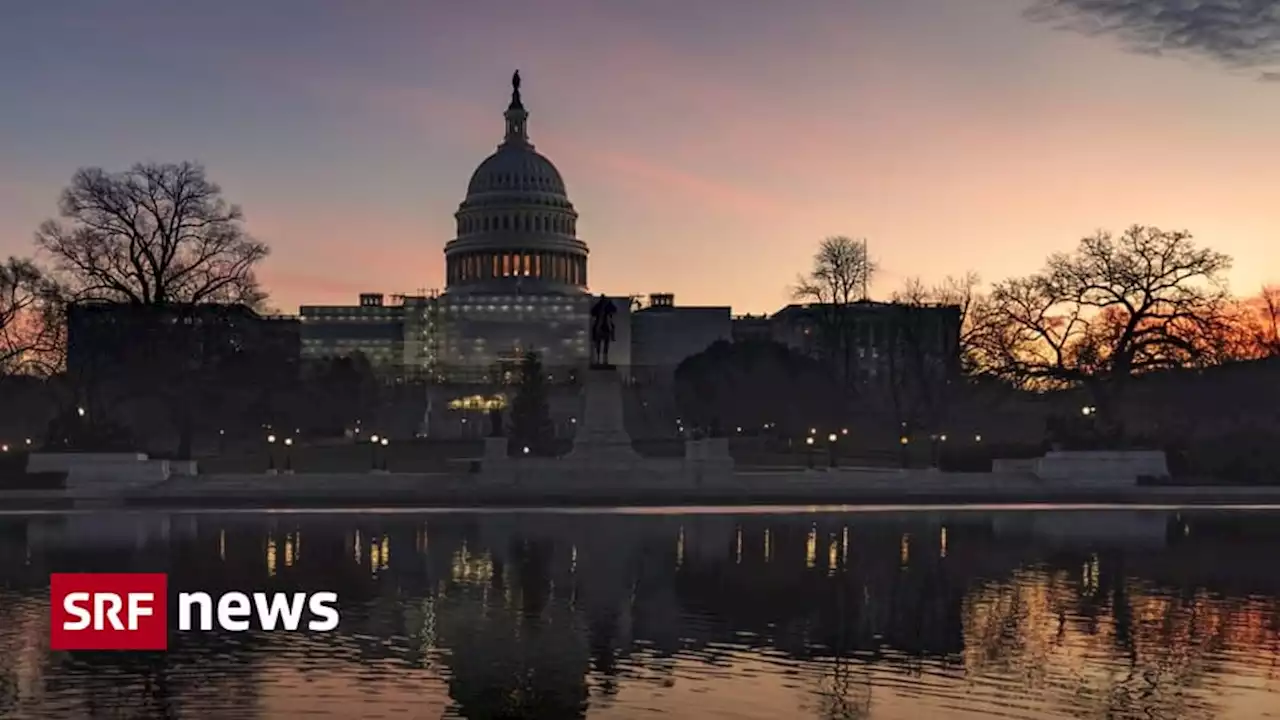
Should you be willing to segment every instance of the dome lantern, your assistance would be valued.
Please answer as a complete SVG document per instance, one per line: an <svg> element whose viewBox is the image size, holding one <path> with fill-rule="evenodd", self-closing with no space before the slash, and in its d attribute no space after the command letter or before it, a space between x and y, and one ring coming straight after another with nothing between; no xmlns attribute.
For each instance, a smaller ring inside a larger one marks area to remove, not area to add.
<svg viewBox="0 0 1280 720"><path fill-rule="evenodd" d="M506 122L506 131L504 144L520 144L532 148L532 144L528 141L527 124L528 113L523 106L520 94L521 78L517 69L512 76L512 100L504 115Z"/></svg>

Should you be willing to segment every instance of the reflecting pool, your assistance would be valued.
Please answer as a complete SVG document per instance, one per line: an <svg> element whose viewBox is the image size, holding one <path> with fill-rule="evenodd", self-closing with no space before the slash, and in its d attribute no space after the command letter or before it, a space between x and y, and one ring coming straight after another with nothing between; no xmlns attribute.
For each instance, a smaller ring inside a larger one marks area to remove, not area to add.
<svg viewBox="0 0 1280 720"><path fill-rule="evenodd" d="M487 512L410 514L133 514L129 513L0 517L0 717L339 718L884 718L1280 718L1280 512L1113 510L814 512L780 509L774 512ZM164 571L173 590L337 591L342 624L332 633L173 633L169 653L50 653L48 575L52 571Z"/></svg>

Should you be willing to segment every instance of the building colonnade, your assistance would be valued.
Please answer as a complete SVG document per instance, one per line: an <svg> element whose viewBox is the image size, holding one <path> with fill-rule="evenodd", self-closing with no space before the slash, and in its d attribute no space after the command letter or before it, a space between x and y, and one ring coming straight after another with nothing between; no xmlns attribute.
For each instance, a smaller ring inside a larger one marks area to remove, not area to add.
<svg viewBox="0 0 1280 720"><path fill-rule="evenodd" d="M484 281L503 278L525 277L583 287L587 286L587 260L585 256L573 253L542 251L477 251L450 255L447 260L447 280L450 285Z"/></svg>

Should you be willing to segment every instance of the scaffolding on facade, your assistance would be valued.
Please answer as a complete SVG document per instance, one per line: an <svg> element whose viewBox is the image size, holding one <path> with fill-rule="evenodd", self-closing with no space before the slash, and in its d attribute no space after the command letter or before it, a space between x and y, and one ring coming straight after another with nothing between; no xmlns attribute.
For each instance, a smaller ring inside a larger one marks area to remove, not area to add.
<svg viewBox="0 0 1280 720"><path fill-rule="evenodd" d="M393 294L393 299L403 306L403 374L407 382L414 387L421 386L424 395L425 407L417 434L424 437L429 436L431 431L430 422L436 399L436 388L440 379L439 364L440 355L439 346L441 331L439 319L439 291L420 288L415 294Z"/></svg>

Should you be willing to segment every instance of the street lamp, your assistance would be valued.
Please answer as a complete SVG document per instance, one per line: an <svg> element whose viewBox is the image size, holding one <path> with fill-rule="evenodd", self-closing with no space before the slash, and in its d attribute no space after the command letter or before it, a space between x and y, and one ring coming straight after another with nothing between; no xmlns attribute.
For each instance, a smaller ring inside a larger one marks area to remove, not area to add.
<svg viewBox="0 0 1280 720"><path fill-rule="evenodd" d="M77 412L79 417L83 417L87 414L85 408L81 407L77 407Z"/></svg>
<svg viewBox="0 0 1280 720"><path fill-rule="evenodd" d="M901 435L899 440L901 451L901 465L905 470L909 465L909 451L908 446L910 442L910 438L906 435Z"/></svg>
<svg viewBox="0 0 1280 720"><path fill-rule="evenodd" d="M808 468L811 469L814 467L813 451L814 437L811 435L805 438L806 448L806 463Z"/></svg>
<svg viewBox="0 0 1280 720"><path fill-rule="evenodd" d="M829 464L831 468L836 468L838 464L837 459L837 441L839 436L833 432L828 435L828 440Z"/></svg>
<svg viewBox="0 0 1280 720"><path fill-rule="evenodd" d="M267 474L274 474L276 470L274 460L274 444L276 441L276 437L273 433L266 436L266 441L268 445L268 463Z"/></svg>
<svg viewBox="0 0 1280 720"><path fill-rule="evenodd" d="M287 474L292 474L291 457L291 448L293 444L293 438L284 438L283 443L285 447L284 466L284 472Z"/></svg>
<svg viewBox="0 0 1280 720"><path fill-rule="evenodd" d="M383 472L389 472L389 454L386 449L389 444L389 438L383 436L379 442L383 449Z"/></svg>

